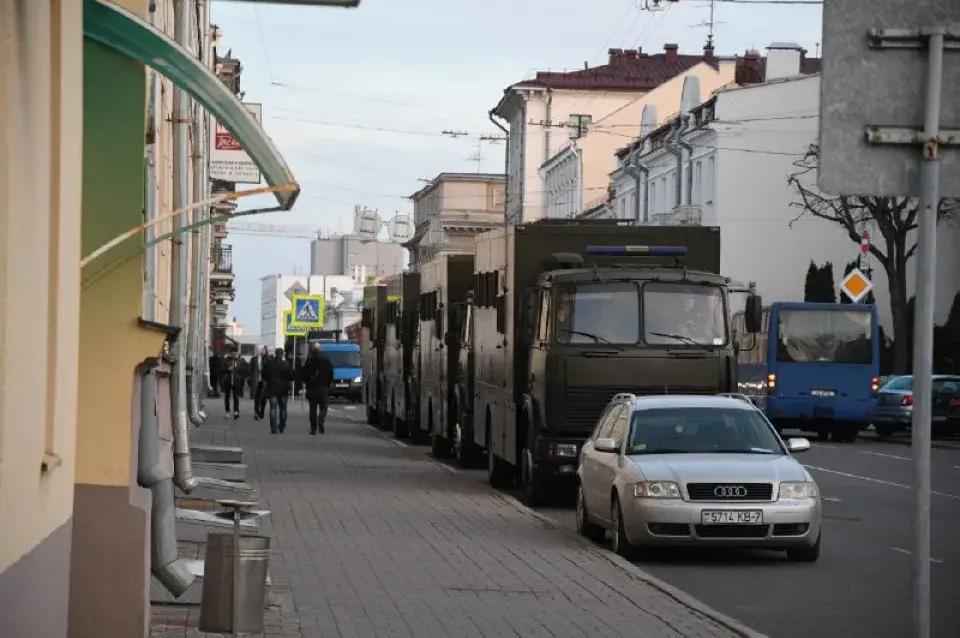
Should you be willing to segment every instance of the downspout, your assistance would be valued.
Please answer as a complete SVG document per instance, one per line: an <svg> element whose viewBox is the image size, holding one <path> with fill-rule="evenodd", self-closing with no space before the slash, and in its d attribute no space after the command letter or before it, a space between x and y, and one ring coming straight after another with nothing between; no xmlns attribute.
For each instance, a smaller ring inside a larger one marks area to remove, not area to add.
<svg viewBox="0 0 960 638"><path fill-rule="evenodd" d="M635 223L640 224L648 221L648 207L649 203L647 183L649 173L649 169L639 161L639 149L634 154L628 157L624 165L624 171L635 179L635 209L634 213ZM640 193L641 187L643 190L643 197L641 201Z"/></svg>
<svg viewBox="0 0 960 638"><path fill-rule="evenodd" d="M509 129L500 124L495 118L496 116L493 109L488 112L488 117L491 123L501 130L506 137L504 173L505 177L504 182L504 222L506 222L508 213L510 170L510 157L511 139Z"/></svg>
<svg viewBox="0 0 960 638"><path fill-rule="evenodd" d="M686 182L686 188L687 194L686 201L687 205L693 205L692 197L693 191L693 147L689 144L682 140L682 133L686 131L689 127L690 118L689 114L683 116L683 123L680 132L677 136L677 145L688 152L688 156Z"/></svg>
<svg viewBox="0 0 960 638"><path fill-rule="evenodd" d="M201 262L202 258L202 244L203 227L194 224L191 234L190 249L192 266L188 316L189 318L187 368L187 382L189 390L188 413L190 421L197 426L203 423L200 413L200 378L202 374L199 363L199 334L201 330L201 317L199 309L203 287ZM201 132L199 106L194 103L191 166L193 181L193 201L200 200L203 183L200 140ZM195 222L199 223L204 220L204 210L198 209L195 213Z"/></svg>
<svg viewBox="0 0 960 638"><path fill-rule="evenodd" d="M174 219L174 235L171 240L171 287L170 324L180 331L173 345L173 363L170 394L173 425L174 481L183 493L188 494L198 485L197 479L193 476L188 434L187 360L189 347L187 329L187 305L185 298L190 272L190 255L184 244L187 238L184 231L189 222L186 213ZM174 209L181 209L189 204L189 129L190 99L187 93L175 86L174 91L173 133ZM188 0L174 0L175 40L180 47L188 48L189 22Z"/></svg>
<svg viewBox="0 0 960 638"><path fill-rule="evenodd" d="M683 127L678 118L675 122L670 140L664 145L664 149L676 158L677 162L677 177L675 181L675 208L682 205L683 154L678 143Z"/></svg>
<svg viewBox="0 0 960 638"><path fill-rule="evenodd" d="M203 383L203 392L201 396L201 417L206 421L206 416L202 410L202 397L206 395L206 390L211 387L209 377L209 332L207 328L211 310L210 301L210 257L213 234L213 227L208 223L203 228L201 258L199 265L202 270L202 294L199 304L201 315L200 330L198 336L200 369L204 372L200 377ZM204 200L209 200L212 195L212 185L210 179L209 153L210 145L210 116L205 111L201 124L201 134L202 163L201 170L203 181L201 190ZM201 40L203 48L201 61L207 69L213 67L212 53L211 8L209 0L201 0L202 30ZM204 213L208 219L211 215L211 207L205 207Z"/></svg>
<svg viewBox="0 0 960 638"><path fill-rule="evenodd" d="M173 478L174 469L171 465L171 443L169 431L161 438L158 404L158 367L151 367L139 374L140 413L137 480L139 485L152 492L151 519L151 572L170 593L178 598L191 586L195 578L179 555L175 525L175 499Z"/></svg>
<svg viewBox="0 0 960 638"><path fill-rule="evenodd" d="M145 222L149 224L156 218L156 192L157 188L156 165L156 141L160 125L158 103L160 88L160 74L151 70L151 79L149 99L149 113L145 163L145 180L146 184L145 203ZM145 267L143 293L143 316L147 321L156 322L156 248L153 241L156 235L155 225L150 224L146 230ZM148 8L150 25L155 25L157 5L155 1L151 0Z"/></svg>
<svg viewBox="0 0 960 638"><path fill-rule="evenodd" d="M574 153L576 161L576 213L573 217L580 217L583 213L583 196L584 190L582 182L583 173L582 158L582 150L574 146Z"/></svg>
<svg viewBox="0 0 960 638"><path fill-rule="evenodd" d="M550 148L552 127L552 90L547 88L545 94L545 121L544 144L542 165L549 161L551 157ZM541 201L541 214L543 218L547 217L546 201ZM544 199L545 193L542 192L541 199ZM545 189L541 187L541 191L544 191Z"/></svg>

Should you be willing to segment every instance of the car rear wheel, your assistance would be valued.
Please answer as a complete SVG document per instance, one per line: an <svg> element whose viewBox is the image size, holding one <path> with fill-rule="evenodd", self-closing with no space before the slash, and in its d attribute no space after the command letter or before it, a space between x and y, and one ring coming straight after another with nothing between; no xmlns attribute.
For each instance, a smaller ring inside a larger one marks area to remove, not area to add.
<svg viewBox="0 0 960 638"><path fill-rule="evenodd" d="M638 554L637 548L631 544L625 533L625 526L622 514L622 509L618 497L614 496L611 506L612 548L615 553L628 560L633 560Z"/></svg>
<svg viewBox="0 0 960 638"><path fill-rule="evenodd" d="M820 532L814 545L810 546L805 546L790 548L786 550L788 560L795 562L815 562L819 559L821 547L822 532Z"/></svg>
<svg viewBox="0 0 960 638"><path fill-rule="evenodd" d="M874 424L874 427L876 435L879 439L884 439L888 438L894 434L894 430L891 426L887 425L880 425Z"/></svg>
<svg viewBox="0 0 960 638"><path fill-rule="evenodd" d="M587 512L583 487L579 485L577 494L576 511L577 532L581 535L590 540L597 543L601 542L605 539L606 533L605 529L591 521Z"/></svg>

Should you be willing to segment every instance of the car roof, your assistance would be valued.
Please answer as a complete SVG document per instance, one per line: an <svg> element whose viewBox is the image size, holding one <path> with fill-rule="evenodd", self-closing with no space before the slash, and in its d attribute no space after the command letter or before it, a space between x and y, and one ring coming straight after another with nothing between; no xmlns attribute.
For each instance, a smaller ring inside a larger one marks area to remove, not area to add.
<svg viewBox="0 0 960 638"><path fill-rule="evenodd" d="M746 400L737 397L716 395L644 395L635 397L632 402L632 406L637 410L682 408L697 407L754 410L755 406Z"/></svg>

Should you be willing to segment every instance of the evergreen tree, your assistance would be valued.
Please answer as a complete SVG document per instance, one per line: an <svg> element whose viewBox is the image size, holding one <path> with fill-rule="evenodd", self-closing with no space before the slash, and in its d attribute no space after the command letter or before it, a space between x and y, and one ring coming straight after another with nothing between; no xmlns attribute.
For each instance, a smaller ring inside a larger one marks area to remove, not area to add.
<svg viewBox="0 0 960 638"><path fill-rule="evenodd" d="M816 294L818 284L819 270L813 260L811 260L806 274L804 286L804 302L813 302Z"/></svg>
<svg viewBox="0 0 960 638"><path fill-rule="evenodd" d="M822 303L837 303L836 295L835 282L832 262L827 261L820 269L820 280L818 296L818 301Z"/></svg>
<svg viewBox="0 0 960 638"><path fill-rule="evenodd" d="M834 287L833 272L833 267L831 262L827 262L822 266L819 267L811 260L806 276L804 288L804 301L818 303L832 303L836 302Z"/></svg>

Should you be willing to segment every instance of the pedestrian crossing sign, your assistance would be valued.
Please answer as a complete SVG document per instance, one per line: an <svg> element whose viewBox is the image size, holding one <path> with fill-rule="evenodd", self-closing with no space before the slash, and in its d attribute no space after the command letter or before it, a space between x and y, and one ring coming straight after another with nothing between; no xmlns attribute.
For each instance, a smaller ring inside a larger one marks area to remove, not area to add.
<svg viewBox="0 0 960 638"><path fill-rule="evenodd" d="M307 337L307 328L297 327L292 325L292 320L293 310L283 310L283 335L286 337Z"/></svg>
<svg viewBox="0 0 960 638"><path fill-rule="evenodd" d="M324 321L323 320L325 308L324 299L323 295L295 295L292 300L292 314L291 325L298 328L313 329L322 329Z"/></svg>

